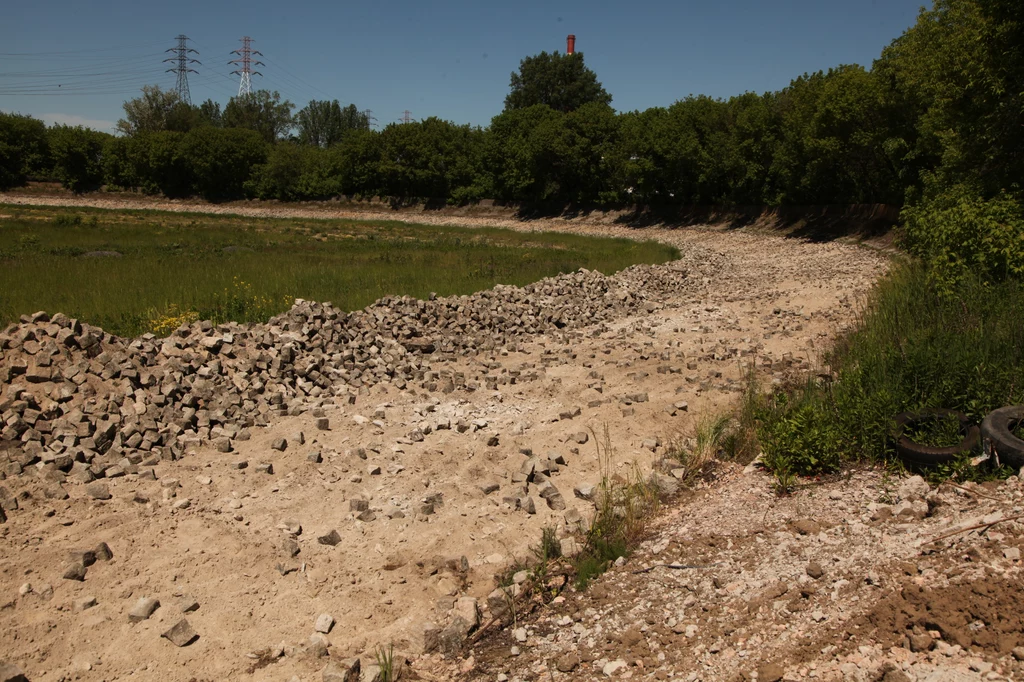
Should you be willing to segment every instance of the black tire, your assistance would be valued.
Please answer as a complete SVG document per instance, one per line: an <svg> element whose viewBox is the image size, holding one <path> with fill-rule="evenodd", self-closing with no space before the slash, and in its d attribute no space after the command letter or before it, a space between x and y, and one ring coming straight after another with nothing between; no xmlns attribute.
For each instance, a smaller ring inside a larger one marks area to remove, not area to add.
<svg viewBox="0 0 1024 682"><path fill-rule="evenodd" d="M1000 464L1006 464L1018 468L1024 466L1024 440L1013 435L1010 427L1017 422L1024 421L1024 406L1019 405L1000 408L990 413L983 421L981 427L982 442L986 453L995 454Z"/></svg>
<svg viewBox="0 0 1024 682"><path fill-rule="evenodd" d="M980 442L980 431L978 426L971 424L969 418L961 412L939 408L935 408L912 412L904 412L895 417L896 427L893 433L896 453L905 464L919 466L934 466L951 462L955 460L964 453L977 449ZM912 442L905 433L907 426L925 420L935 420L952 416L958 419L964 437L960 444L950 447L935 447Z"/></svg>

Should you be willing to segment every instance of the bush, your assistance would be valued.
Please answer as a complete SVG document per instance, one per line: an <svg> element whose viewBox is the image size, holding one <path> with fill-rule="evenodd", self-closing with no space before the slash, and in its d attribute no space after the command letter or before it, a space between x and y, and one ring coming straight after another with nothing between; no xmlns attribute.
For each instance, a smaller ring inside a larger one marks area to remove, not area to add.
<svg viewBox="0 0 1024 682"><path fill-rule="evenodd" d="M47 165L48 150L46 128L42 122L27 116L0 112L0 191L25 184L30 174L44 170Z"/></svg>
<svg viewBox="0 0 1024 682"><path fill-rule="evenodd" d="M177 147L177 154L184 162L188 170L194 192L208 199L215 200L233 199L243 196L243 189L252 172L253 168L266 160L268 147L258 132L245 129L221 129L210 127L201 127L185 133Z"/></svg>
<svg viewBox="0 0 1024 682"><path fill-rule="evenodd" d="M271 148L264 163L256 167L245 185L247 195L262 199L273 199L285 201L328 199L342 193L342 160L340 152L336 149L324 150L313 147L302 147L288 143L279 143Z"/></svg>
<svg viewBox="0 0 1024 682"><path fill-rule="evenodd" d="M78 193L98 189L103 183L103 167L102 160L104 144L113 136L79 126L55 125L48 130L48 140L53 162L53 173L64 187Z"/></svg>
<svg viewBox="0 0 1024 682"><path fill-rule="evenodd" d="M984 199L968 186L958 185L904 209L903 216L905 223L901 236L902 242L911 253L920 257L929 266L936 281L944 290L949 291L966 278L977 277L986 282L999 282L1024 276L1024 208L1018 196L1004 192L994 199Z"/></svg>

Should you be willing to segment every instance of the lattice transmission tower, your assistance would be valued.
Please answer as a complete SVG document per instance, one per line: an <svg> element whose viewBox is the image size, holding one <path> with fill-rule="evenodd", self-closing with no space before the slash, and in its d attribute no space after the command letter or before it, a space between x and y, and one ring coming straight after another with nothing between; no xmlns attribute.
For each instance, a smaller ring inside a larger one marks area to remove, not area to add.
<svg viewBox="0 0 1024 682"><path fill-rule="evenodd" d="M238 95L240 97L251 94L252 89L251 84L251 75L257 75L262 76L263 74L257 71L252 71L252 66L266 66L263 62L252 59L253 55L259 56L263 56L261 52L251 49L252 38L248 36L244 36L241 40L243 44L242 48L231 52L240 58L228 62L229 65L237 65L241 67L231 73L240 75Z"/></svg>
<svg viewBox="0 0 1024 682"><path fill-rule="evenodd" d="M402 116L399 120L404 124L409 124L412 120L412 111L406 110L402 112Z"/></svg>
<svg viewBox="0 0 1024 682"><path fill-rule="evenodd" d="M191 105L188 77L188 73L199 73L190 66L197 63L201 66L201 62L188 56L192 54L199 54L197 50L187 47L188 37L182 34L176 37L177 46L164 51L173 53L172 57L162 60L176 65L166 71L176 73L176 88L180 101Z"/></svg>

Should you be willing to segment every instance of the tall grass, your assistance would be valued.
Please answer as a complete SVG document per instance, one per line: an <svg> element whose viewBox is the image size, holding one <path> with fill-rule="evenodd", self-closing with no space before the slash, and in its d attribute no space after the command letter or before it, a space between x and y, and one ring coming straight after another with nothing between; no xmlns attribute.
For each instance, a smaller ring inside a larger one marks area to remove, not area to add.
<svg viewBox="0 0 1024 682"><path fill-rule="evenodd" d="M1024 402L1024 287L1019 282L985 283L976 279L964 279L952 289L939 289L921 264L900 265L877 286L854 331L841 339L827 359L835 379L829 383L811 380L803 385L774 393L757 408L758 434L767 466L778 471L806 474L835 470L843 461L886 458L893 454L890 435L896 413L934 406L963 411L977 423L994 408Z"/></svg>
<svg viewBox="0 0 1024 682"><path fill-rule="evenodd" d="M602 475L595 497L596 510L589 528L585 534L582 550L573 560L576 575L575 582L577 589L584 589L590 582L608 569L618 558L626 556L638 545L646 533L649 521L659 508L659 490L644 477L637 466L632 466L622 475L612 472L615 456L607 425L600 439L594 432L594 440Z"/></svg>
<svg viewBox="0 0 1024 682"><path fill-rule="evenodd" d="M37 310L66 313L125 336L149 331L168 318L190 313L217 321L258 322L287 309L294 297L331 302L344 309L359 309L386 295L468 294L500 283L520 285L583 267L610 274L635 263L659 263L679 256L675 249L657 243L550 233L526 233L490 228L479 229L417 225L383 221L361 222L343 220L261 219L145 211L62 210L5 206L2 211L14 217L0 219L0 325Z"/></svg>

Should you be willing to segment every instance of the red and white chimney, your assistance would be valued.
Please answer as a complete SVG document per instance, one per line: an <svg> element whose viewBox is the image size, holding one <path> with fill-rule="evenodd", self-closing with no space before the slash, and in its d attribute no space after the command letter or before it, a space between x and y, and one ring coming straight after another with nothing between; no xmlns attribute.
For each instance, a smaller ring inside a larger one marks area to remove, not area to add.
<svg viewBox="0 0 1024 682"><path fill-rule="evenodd" d="M576 38L574 34L567 35L567 45L566 54L574 54L575 50L575 40Z"/></svg>

